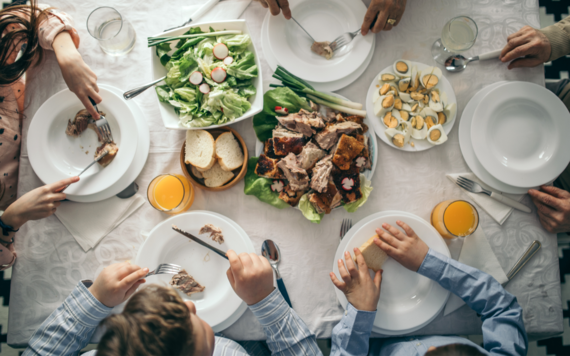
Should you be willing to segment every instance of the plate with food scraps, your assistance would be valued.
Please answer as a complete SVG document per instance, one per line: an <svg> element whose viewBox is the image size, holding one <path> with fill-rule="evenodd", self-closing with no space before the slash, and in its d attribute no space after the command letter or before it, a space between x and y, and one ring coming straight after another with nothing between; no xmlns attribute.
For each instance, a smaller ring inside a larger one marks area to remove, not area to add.
<svg viewBox="0 0 570 356"><path fill-rule="evenodd" d="M306 80L314 82L331 82L347 77L363 64L374 47L375 35L364 36L358 35L350 44L350 49L341 54L335 53L329 60L312 51L313 42L294 21L287 20L282 16L273 16L269 19L268 32L271 49L279 64L294 74ZM295 15L295 19L309 32L316 41L332 41L342 34L359 29L367 10L363 2L356 0L343 1L339 0L294 0L289 2L291 10Z"/></svg>
<svg viewBox="0 0 570 356"><path fill-rule="evenodd" d="M444 143L454 124L457 114L457 102L453 87L438 67L432 67L422 63L399 59L379 73L371 83L366 100L366 110L376 133L380 139L390 146L405 151L422 151Z"/></svg>
<svg viewBox="0 0 570 356"><path fill-rule="evenodd" d="M388 258L382 265L383 272L382 289L374 322L373 331L386 335L400 335L412 332L430 323L443 309L451 293L434 281L415 272L409 270L391 258ZM340 280L337 260L342 259L344 262L344 252L347 251L354 255L353 249L359 247L375 235L376 228L381 228L382 223L387 223L398 228L396 224L398 220L405 222L415 231L430 248L450 258L450 252L444 240L428 222L417 216L406 212L396 211L386 211L374 214L366 218L364 223L355 225L344 237L336 252L333 264L333 271ZM345 295L339 290L335 288L335 292L342 307L346 309L348 302ZM372 278L374 273L369 269Z"/></svg>
<svg viewBox="0 0 570 356"><path fill-rule="evenodd" d="M188 276L183 273L179 275L157 275L148 277L147 282L173 286L184 300L191 300L196 306L197 314L217 331L219 325L229 326L226 322L228 318L235 318L235 312L241 309L245 312L244 303L233 290L227 278L226 272L229 267L229 261L173 230L173 225L199 238L203 241L223 251L234 250L237 254L244 253L255 253L254 247L250 239L243 229L232 220L220 214L207 211L193 211L172 217L157 225L150 233L138 252L135 263L142 267L147 267L152 270L162 263L171 263L181 266ZM223 237L220 241L219 234L207 232L200 234L200 230L208 224L213 225L214 230L219 229Z"/></svg>
<svg viewBox="0 0 570 356"><path fill-rule="evenodd" d="M100 143L93 124L88 125L89 115L82 104L72 92L67 89L63 90L49 98L37 111L30 125L27 140L27 147L31 165L38 177L46 184L77 175L91 163L101 148L116 152L109 154L82 174L80 181L69 186L65 192L73 196L86 196L102 192L119 180L127 171L135 156L139 137L132 129L137 125L133 113L120 96L105 88L101 88L99 93L104 100L98 105L100 111L106 114L113 136L115 148Z"/></svg>
<svg viewBox="0 0 570 356"><path fill-rule="evenodd" d="M243 120L260 112L263 108L262 73L258 52L250 37L250 32L245 20L233 20L192 24L159 34L151 38L170 38L182 35L191 29L199 28L204 31L205 39L188 47L181 47L183 51L194 51L193 58L198 58L198 64L196 68L186 60L182 67L190 65L189 70L176 72L172 63L177 61L171 58L178 49L174 46L178 40L163 43L171 44L170 48L161 48L157 51L157 46L150 47L151 55L151 69L153 81L168 75L179 80L168 79L176 85L160 82L155 88L160 112L165 128L179 130L200 129L204 127L213 128L229 125ZM213 36L209 34L211 28L215 29L221 36ZM205 115L195 113L196 106L200 106L200 112L210 113ZM172 67L168 72L165 67L167 64ZM210 69L214 64L218 65L214 69ZM247 36L250 40L243 40ZM242 48L245 42L248 45ZM232 41L230 35L234 36ZM202 98L207 96L208 100Z"/></svg>

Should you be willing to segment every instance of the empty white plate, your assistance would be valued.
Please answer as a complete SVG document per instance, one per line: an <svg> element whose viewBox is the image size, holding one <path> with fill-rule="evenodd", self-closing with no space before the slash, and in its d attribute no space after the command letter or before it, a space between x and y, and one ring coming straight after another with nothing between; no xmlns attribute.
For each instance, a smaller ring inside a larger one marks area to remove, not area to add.
<svg viewBox="0 0 570 356"><path fill-rule="evenodd" d="M567 137L570 130L570 114L558 97L543 87L529 82L511 82L493 89L488 92L476 109L471 124L471 138L474 151L479 161L487 171L499 180L509 185L525 188L545 184L554 179L565 169L570 161L570 141Z"/></svg>

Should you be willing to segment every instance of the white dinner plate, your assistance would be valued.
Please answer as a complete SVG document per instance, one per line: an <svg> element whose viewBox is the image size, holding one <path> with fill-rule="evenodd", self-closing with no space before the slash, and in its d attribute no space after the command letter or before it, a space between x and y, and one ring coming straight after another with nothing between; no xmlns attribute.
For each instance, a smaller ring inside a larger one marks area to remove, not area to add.
<svg viewBox="0 0 570 356"><path fill-rule="evenodd" d="M460 148L463 156L467 164L473 173L486 184L495 189L501 192L512 194L526 194L530 188L525 188L515 187L502 182L489 173L478 160L473 149L471 141L471 124L474 114L476 108L488 91L507 83L506 81L502 81L490 85L479 90L471 99L463 110L458 130Z"/></svg>
<svg viewBox="0 0 570 356"><path fill-rule="evenodd" d="M96 149L100 144L94 131L88 128L80 137L72 137L65 134L68 121L73 119L78 111L84 109L83 105L69 89L65 89L50 97L37 111L30 125L27 140L28 153L32 167L40 179L46 184L52 183L78 174L93 161ZM115 141L119 149L115 158L105 169L96 163L82 175L80 181L71 185L66 189L66 193L77 196L83 196L95 194L103 191L115 183L124 175L131 164L136 152L138 140L138 135L131 129L136 126L136 121L130 109L120 96L102 87L99 93L104 101L98 105L100 111L105 112Z"/></svg>
<svg viewBox="0 0 570 356"><path fill-rule="evenodd" d="M363 64L352 73L341 79L329 82L317 82L307 81L315 90L327 92L333 92L346 87L358 79L366 70L372 60L375 47L375 42L373 42L372 48ZM278 62L271 50L270 41L267 32L268 22L271 15L268 11L262 25L261 34L262 52L263 50L264 57L270 67L274 72L277 68Z"/></svg>
<svg viewBox="0 0 570 356"><path fill-rule="evenodd" d="M487 171L500 181L513 186L524 188L545 184L559 176L570 162L570 141L567 136L570 131L570 113L557 96L545 88L536 84L525 82L511 82L488 91L475 110L474 117L471 123L471 139L474 151L479 161Z"/></svg>
<svg viewBox="0 0 570 356"><path fill-rule="evenodd" d="M382 287L376 316L373 331L386 335L402 335L415 331L431 322L443 309L451 293L434 281L407 269L394 260L390 258L383 265L383 276ZM428 222L412 214L399 211L387 211L374 214L352 228L343 239L337 250L333 264L333 272L340 278L337 262L340 259L344 260L344 252L349 251L353 256L353 248L359 247L371 237L375 235L375 229L380 227L385 222L397 227L396 220L405 221L431 249L450 257L449 249L443 239ZM344 294L339 290L335 288L338 300L345 309L348 303Z"/></svg>
<svg viewBox="0 0 570 356"><path fill-rule="evenodd" d="M311 49L312 41L294 21L286 19L282 16L271 16L268 25L268 35L270 47L279 64L300 78L314 82L330 82L344 78L353 72L363 64L373 48L375 36L358 36L352 41L350 50L346 51L341 55L336 54L329 60L312 52ZM316 41L332 41L340 35L346 32L352 32L360 28L367 9L363 2L356 0L293 0L288 3L296 20L309 32Z"/></svg>
<svg viewBox="0 0 570 356"><path fill-rule="evenodd" d="M148 125L144 113L134 100L125 101L129 107L135 118L136 124L136 130L131 130L138 135L137 147L134 159L124 175L112 185L104 191L94 194L81 196L66 194L68 199L72 201L85 203L101 201L109 198L119 193L129 186L138 176L144 167L149 154L150 142L150 135ZM99 84L99 88L104 88L122 97L123 90L117 88L106 84Z"/></svg>
<svg viewBox="0 0 570 356"><path fill-rule="evenodd" d="M434 145L425 140L418 140L412 138L410 142L414 142L414 148L408 144L401 148L395 146L388 138L385 133L386 128L383 123L381 118L375 115L374 110L374 104L373 99L374 91L380 89L376 86L379 85L378 79L382 73L393 73L393 66L391 65L383 70L375 76L369 88L366 98L366 108L367 114L372 124L377 135L383 142L396 149L413 152L426 150L434 147ZM457 105L456 97L452 85L444 75L441 79L436 87L434 87L447 94L449 104L454 103ZM454 125L457 114L456 112L455 115L446 122L443 126L445 132L448 136ZM425 64L417 62L411 62L412 66L415 65L420 72L429 66Z"/></svg>
<svg viewBox="0 0 570 356"><path fill-rule="evenodd" d="M253 245L247 234L230 219L217 213L206 211L193 211L175 216L159 224L150 232L149 236L140 248L136 258L136 264L142 267L147 267L152 270L162 263L173 263L181 266L200 283L206 287L205 291L189 296L177 290L180 296L185 300L190 300L195 303L198 315L217 331L220 326L227 329L227 320L231 318L237 320L241 314L236 317L235 313L240 310L245 311L244 303L233 290L225 274L230 265L227 260L172 230L173 224L223 251L233 249L237 254L244 252L251 253L255 252ZM225 242L221 245L214 242L205 235L198 235L199 229L208 222L222 229ZM146 278L149 283L168 284L173 275L157 275Z"/></svg>

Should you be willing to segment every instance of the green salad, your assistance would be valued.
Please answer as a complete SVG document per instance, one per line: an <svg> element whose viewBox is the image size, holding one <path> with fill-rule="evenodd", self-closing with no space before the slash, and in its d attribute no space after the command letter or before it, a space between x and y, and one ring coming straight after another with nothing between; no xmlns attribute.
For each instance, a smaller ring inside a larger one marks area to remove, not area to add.
<svg viewBox="0 0 570 356"><path fill-rule="evenodd" d="M156 53L167 72L165 84L155 88L160 101L171 105L180 118L180 124L186 127L200 127L224 124L244 115L252 107L248 99L257 92L252 80L258 76L258 70L253 52L247 49L251 41L250 36L239 31L216 31L210 27L210 32L205 32L195 26L182 35L173 37L158 37L148 38L149 46L156 46ZM178 41L172 49L170 42Z"/></svg>

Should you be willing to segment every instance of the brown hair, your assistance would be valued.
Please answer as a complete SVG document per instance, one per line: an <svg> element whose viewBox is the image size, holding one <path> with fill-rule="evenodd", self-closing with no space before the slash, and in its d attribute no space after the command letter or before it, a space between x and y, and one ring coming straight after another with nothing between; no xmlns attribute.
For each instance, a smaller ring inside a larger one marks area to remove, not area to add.
<svg viewBox="0 0 570 356"><path fill-rule="evenodd" d="M429 351L424 356L484 356L484 354L479 351L476 347L468 344L451 344L438 347L435 350Z"/></svg>
<svg viewBox="0 0 570 356"><path fill-rule="evenodd" d="M192 325L190 321L190 312L183 300L173 289L157 285L149 285L133 295L127 303L122 313L109 316L103 322L107 329L100 342L97 349L97 355L103 356L108 355L118 356L145 355L193 355L195 348Z"/></svg>
<svg viewBox="0 0 570 356"><path fill-rule="evenodd" d="M22 5L10 6L4 9L0 10L0 35L5 34L0 40L0 85L8 85L18 80L30 66L40 63L43 57L43 52L39 42L39 28L41 23L47 16L48 9L41 11L38 9L37 0L31 0L31 5ZM26 43L25 49L22 55L17 61L10 63L9 62L15 48L24 43ZM15 26L14 30L11 26Z"/></svg>

